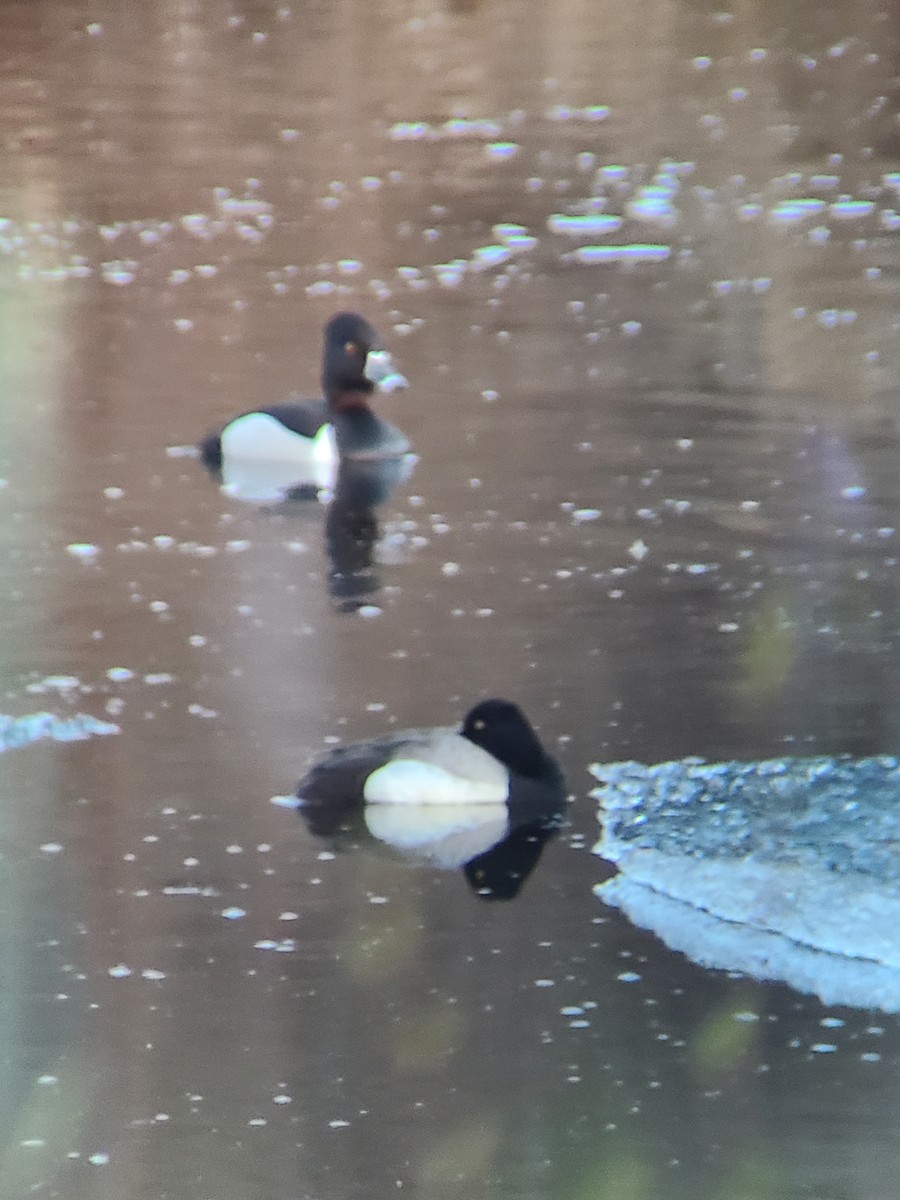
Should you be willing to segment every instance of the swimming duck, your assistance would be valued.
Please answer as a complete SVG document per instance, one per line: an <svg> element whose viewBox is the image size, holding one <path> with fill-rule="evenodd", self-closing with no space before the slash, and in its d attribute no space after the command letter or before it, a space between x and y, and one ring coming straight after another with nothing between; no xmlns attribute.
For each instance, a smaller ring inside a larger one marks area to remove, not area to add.
<svg viewBox="0 0 900 1200"><path fill-rule="evenodd" d="M368 404L375 387L388 391L407 386L407 380L394 369L392 358L369 322L356 313L337 313L325 326L322 372L323 399L303 401L293 400L254 409L234 417L218 431L208 435L200 444L200 457L210 470L221 473L227 487L230 472L239 473L251 463L289 464L297 483L323 488L331 487L339 460L369 461L402 456L410 450L406 435L377 416Z"/></svg>
<svg viewBox="0 0 900 1200"><path fill-rule="evenodd" d="M559 765L543 749L536 733L518 706L504 699L482 701L469 711L458 730L443 728L407 731L386 738L351 744L334 750L310 770L296 790L301 804L332 805L350 811L357 805L502 805L519 807L564 795L566 785Z"/></svg>

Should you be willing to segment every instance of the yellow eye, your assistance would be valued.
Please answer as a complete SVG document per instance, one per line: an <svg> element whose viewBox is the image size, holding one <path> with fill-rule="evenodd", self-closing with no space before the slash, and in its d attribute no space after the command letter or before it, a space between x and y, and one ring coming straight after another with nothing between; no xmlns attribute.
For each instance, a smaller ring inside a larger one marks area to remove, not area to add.
<svg viewBox="0 0 900 1200"><path fill-rule="evenodd" d="M347 354L354 354L357 350L357 345L353 341L349 341L344 344L344 349Z"/></svg>

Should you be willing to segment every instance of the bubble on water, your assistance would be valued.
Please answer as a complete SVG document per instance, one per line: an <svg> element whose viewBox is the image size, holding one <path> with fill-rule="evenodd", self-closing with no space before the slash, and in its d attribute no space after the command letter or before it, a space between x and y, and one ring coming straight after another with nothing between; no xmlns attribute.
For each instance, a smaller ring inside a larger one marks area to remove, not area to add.
<svg viewBox="0 0 900 1200"><path fill-rule="evenodd" d="M222 910L220 915L225 918L232 921L242 919L246 914L246 910L237 906L230 906Z"/></svg>
<svg viewBox="0 0 900 1200"><path fill-rule="evenodd" d="M124 963L120 963L108 969L108 974L113 978L128 978L132 973L132 969Z"/></svg>
<svg viewBox="0 0 900 1200"><path fill-rule="evenodd" d="M96 1166L105 1165L109 1162L110 1156L107 1152L102 1152L98 1151L93 1153L88 1156L88 1162Z"/></svg>
<svg viewBox="0 0 900 1200"><path fill-rule="evenodd" d="M100 552L99 547L94 544L88 543L72 543L66 546L67 553L76 558L83 560L88 560L97 556Z"/></svg>

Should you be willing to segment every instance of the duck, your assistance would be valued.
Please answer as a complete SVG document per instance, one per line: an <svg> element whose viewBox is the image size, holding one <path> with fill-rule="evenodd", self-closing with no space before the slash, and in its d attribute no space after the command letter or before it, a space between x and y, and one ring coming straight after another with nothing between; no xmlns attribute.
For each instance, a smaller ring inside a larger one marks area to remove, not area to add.
<svg viewBox="0 0 900 1200"><path fill-rule="evenodd" d="M483 805L523 810L565 797L565 780L559 764L543 748L537 734L519 706L508 700L496 698L479 701L465 716L459 728L410 730L383 738L340 746L314 765L297 786L298 807L319 806L349 813L359 806Z"/></svg>
<svg viewBox="0 0 900 1200"><path fill-rule="evenodd" d="M245 473L262 464L276 466L282 478L292 474L295 486L326 489L333 484L340 461L375 461L401 457L410 453L410 443L401 431L378 417L369 404L374 390L390 391L408 386L372 325L357 312L338 312L326 323L323 334L322 398L314 400L290 400L242 412L203 439L199 446L200 458L209 470L221 476L224 486L239 485Z"/></svg>

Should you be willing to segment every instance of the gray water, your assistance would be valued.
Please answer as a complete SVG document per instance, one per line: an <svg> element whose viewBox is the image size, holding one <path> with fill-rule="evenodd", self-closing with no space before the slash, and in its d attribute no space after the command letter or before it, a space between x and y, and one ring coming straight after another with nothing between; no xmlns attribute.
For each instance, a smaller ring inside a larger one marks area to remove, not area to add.
<svg viewBox="0 0 900 1200"><path fill-rule="evenodd" d="M0 754L3 913L0 989L0 1196L107 1200L337 1200L389 1196L523 1200L887 1200L898 1194L897 1019L695 966L593 895L611 869L590 852L598 831L588 765L597 761L898 752L898 606L898 30L896 5L742 7L381 0L379 4L155 0L136 6L21 0L0 5L0 662L3 714L87 714L120 730L74 744L45 740ZM481 900L461 875L315 836L279 797L335 742L456 720L477 697L501 694L519 701L565 768L572 793L565 824L513 901ZM317 387L320 327L337 308L361 309L380 329L412 386L380 401L380 411L409 434L419 461L376 512L380 544L358 605L334 596L321 503L258 507L223 493L185 448L231 412Z"/></svg>

